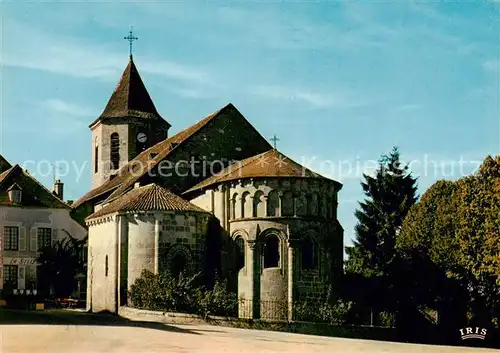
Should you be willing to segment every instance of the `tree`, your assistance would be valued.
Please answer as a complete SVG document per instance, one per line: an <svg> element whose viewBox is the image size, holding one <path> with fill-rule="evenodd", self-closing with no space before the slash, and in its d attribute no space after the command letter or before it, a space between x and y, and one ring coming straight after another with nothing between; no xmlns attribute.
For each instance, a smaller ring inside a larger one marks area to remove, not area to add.
<svg viewBox="0 0 500 353"><path fill-rule="evenodd" d="M36 261L39 265L39 272L40 282L45 284L45 286L54 289L54 294L58 297L69 297L75 289L77 284L77 275L83 273L85 265L84 252L86 251L85 246L87 239L79 240L73 237L67 231L63 230L68 236L58 240L49 246L43 247L40 251ZM46 295L49 293L43 293Z"/></svg>
<svg viewBox="0 0 500 353"><path fill-rule="evenodd" d="M461 310L467 310L467 304L475 315L500 317L500 156L493 158L489 156L484 160L477 174L454 181L438 181L426 191L419 202L410 211L397 238L397 246L400 252L411 263L415 258L426 259L434 269L433 273L426 272L426 276L414 288L416 293L432 293L432 301L439 305L453 302L461 306ZM433 281L438 273L444 274L446 279L442 283ZM421 272L423 267L413 265L413 274ZM466 294L457 299L458 292ZM455 290L449 290L450 286L455 286Z"/></svg>
<svg viewBox="0 0 500 353"><path fill-rule="evenodd" d="M367 198L364 202L359 202L360 208L354 213L359 222L355 227L355 237L354 246L345 248L349 257L346 263L346 272L356 274L360 274L366 277L383 276L388 275L395 264L396 257L395 244L396 235L402 224L404 218L411 207L416 201L416 180L408 170L408 166L401 166L399 150L394 147L390 154L382 156L379 162L379 167L374 177L364 174L365 181L361 183L364 192Z"/></svg>
<svg viewBox="0 0 500 353"><path fill-rule="evenodd" d="M457 222L458 226L455 234L459 245L459 262L467 272L468 276L472 310L478 315L486 315L495 317L500 321L500 194L499 190L500 180L500 155L494 158L490 156L486 157L479 169L477 174L462 179L458 181L459 194L457 196L459 203Z"/></svg>
<svg viewBox="0 0 500 353"><path fill-rule="evenodd" d="M401 287L405 289L399 293L415 306L423 306L440 310L442 326L449 326L450 322L460 322L464 318L467 301L466 291L467 285L465 270L459 265L458 256L459 245L454 233L457 227L456 218L458 203L455 196L457 192L457 183L450 181L438 181L423 194L419 202L410 209L404 221L396 241L398 252L404 263L399 278L405 278L405 283L400 282Z"/></svg>
<svg viewBox="0 0 500 353"><path fill-rule="evenodd" d="M349 289L345 292L348 299L354 301L357 308L363 310L367 307L374 309L395 311L400 306L397 299L403 298L398 292L397 277L400 272L401 262L397 255L395 244L397 234L407 213L416 200L416 180L409 171L407 166L401 165L399 151L394 147L389 155L383 155L379 161L379 166L374 177L364 174L365 181L361 183L364 192L367 197L364 202L359 202L360 208L354 213L359 222L355 227L355 235L354 246L345 248L347 253L345 284Z"/></svg>

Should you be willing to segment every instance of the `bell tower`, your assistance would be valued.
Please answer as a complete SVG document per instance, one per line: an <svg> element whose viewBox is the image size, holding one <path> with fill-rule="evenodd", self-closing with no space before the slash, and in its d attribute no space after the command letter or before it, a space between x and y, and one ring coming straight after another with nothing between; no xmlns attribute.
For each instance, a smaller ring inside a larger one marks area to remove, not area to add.
<svg viewBox="0 0 500 353"><path fill-rule="evenodd" d="M129 61L122 75L103 112L89 127L92 132L92 160L91 171L92 189L97 188L117 173L119 169L143 151L168 137L168 131L171 125L160 116L140 76L133 59L132 52L132 41L138 39L130 32L126 38L130 43L130 52Z"/></svg>

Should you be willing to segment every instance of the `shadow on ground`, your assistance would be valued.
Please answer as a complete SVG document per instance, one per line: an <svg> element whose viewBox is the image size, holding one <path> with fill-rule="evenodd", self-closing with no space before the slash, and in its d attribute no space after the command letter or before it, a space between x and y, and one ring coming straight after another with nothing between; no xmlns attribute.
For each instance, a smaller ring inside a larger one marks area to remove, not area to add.
<svg viewBox="0 0 500 353"><path fill-rule="evenodd" d="M187 329L183 329L165 324L153 322L131 320L109 313L90 313L67 310L56 310L36 311L5 309L0 309L0 325L71 325L94 326L110 326L133 327L153 329L178 333L182 333L200 335L200 333Z"/></svg>

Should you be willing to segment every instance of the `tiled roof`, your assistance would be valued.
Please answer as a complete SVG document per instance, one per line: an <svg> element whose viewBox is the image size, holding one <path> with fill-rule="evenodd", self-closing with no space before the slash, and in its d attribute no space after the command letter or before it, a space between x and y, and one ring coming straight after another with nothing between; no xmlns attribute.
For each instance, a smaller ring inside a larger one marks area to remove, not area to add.
<svg viewBox="0 0 500 353"><path fill-rule="evenodd" d="M142 152L126 165L120 169L115 177L96 188L90 191L71 205L74 209L86 202L100 195L114 191L110 198L114 198L122 194L136 182L141 177L146 174L159 163L166 158L173 149L189 140L190 137L200 130L211 120L227 109L237 109L231 104L229 104L218 111L204 118L197 123L181 131L175 135L157 144ZM133 167L144 166L142 174L134 173Z"/></svg>
<svg viewBox="0 0 500 353"><path fill-rule="evenodd" d="M7 170L11 168L12 166L1 154L0 156L0 174Z"/></svg>
<svg viewBox="0 0 500 353"><path fill-rule="evenodd" d="M133 212L164 211L187 212L193 212L208 213L208 212L169 191L168 189L153 183L148 185L132 189L127 193L118 198L98 211L89 216L86 220L94 219L103 216L118 212Z"/></svg>
<svg viewBox="0 0 500 353"><path fill-rule="evenodd" d="M0 205L14 206L8 197L8 191L15 183L20 190L22 190L22 201L19 206L23 207L46 208L65 208L69 209L70 207L46 188L27 172L22 169L18 164L14 166L0 175Z"/></svg>
<svg viewBox="0 0 500 353"><path fill-rule="evenodd" d="M133 61L131 56L130 61L125 69L115 90L109 100L103 112L99 118L91 124L91 126L101 119L127 117L132 117L150 119L163 119L158 112L145 86Z"/></svg>
<svg viewBox="0 0 500 353"><path fill-rule="evenodd" d="M206 179L185 192L184 194L223 182L228 181L249 178L283 178L287 177L304 178L314 178L333 181L341 187L341 184L316 173L292 160L277 150L273 149L263 153L232 164L217 174Z"/></svg>
<svg viewBox="0 0 500 353"><path fill-rule="evenodd" d="M10 168L1 173L0 174L0 183L1 183L3 179L7 177L7 176L13 168L13 167Z"/></svg>

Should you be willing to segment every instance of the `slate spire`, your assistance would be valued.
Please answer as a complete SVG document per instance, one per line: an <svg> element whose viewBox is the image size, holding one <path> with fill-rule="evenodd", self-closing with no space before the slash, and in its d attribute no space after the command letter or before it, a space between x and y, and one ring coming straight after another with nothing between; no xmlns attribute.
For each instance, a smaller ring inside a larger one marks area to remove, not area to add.
<svg viewBox="0 0 500 353"><path fill-rule="evenodd" d="M164 120L158 112L140 76L132 56L130 56L128 64L123 73L118 84L111 96L104 110L100 116L92 125L99 120L113 118L125 118L130 117L157 120L159 119Z"/></svg>

